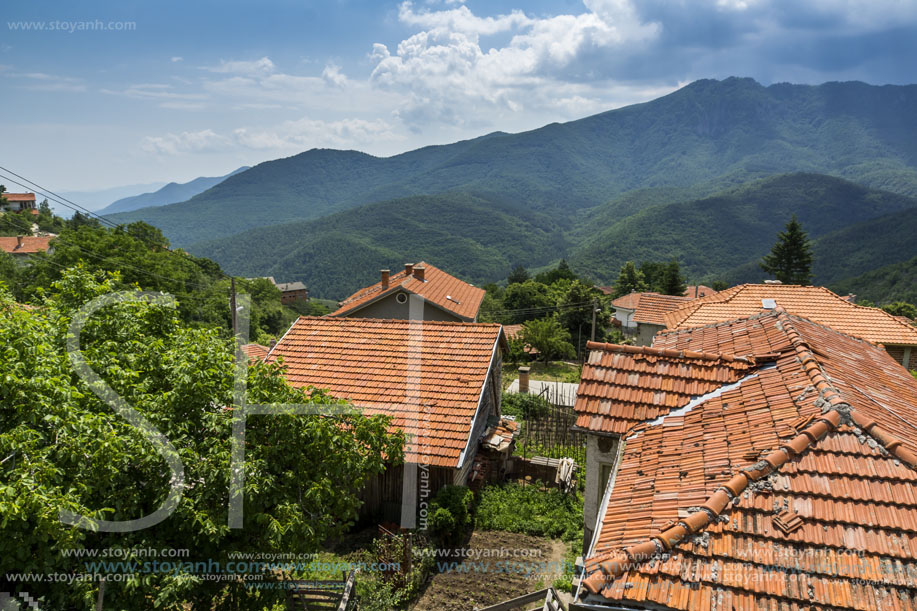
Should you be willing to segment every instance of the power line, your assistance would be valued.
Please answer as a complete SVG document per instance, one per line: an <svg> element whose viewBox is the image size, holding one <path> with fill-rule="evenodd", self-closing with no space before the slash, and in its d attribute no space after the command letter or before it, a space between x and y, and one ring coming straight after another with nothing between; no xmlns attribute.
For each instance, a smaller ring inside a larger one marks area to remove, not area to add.
<svg viewBox="0 0 917 611"><path fill-rule="evenodd" d="M0 165L1 170L29 183L31 187L5 176L3 178L20 186L27 189L31 189L38 193L42 194L46 199L50 199L75 211L81 210L90 216L95 218L101 222L106 223L115 228L117 224L94 213L88 209L43 187L37 183L14 172ZM52 197L47 197L49 193Z"/></svg>

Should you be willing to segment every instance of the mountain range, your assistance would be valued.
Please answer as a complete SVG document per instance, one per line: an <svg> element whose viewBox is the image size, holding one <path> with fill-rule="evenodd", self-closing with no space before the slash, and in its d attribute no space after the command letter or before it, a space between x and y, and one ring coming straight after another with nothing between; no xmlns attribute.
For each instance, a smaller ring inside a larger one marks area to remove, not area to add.
<svg viewBox="0 0 917 611"><path fill-rule="evenodd" d="M218 177L199 177L183 184L171 182L152 192L148 192L121 198L98 211L99 215L104 215L135 210L147 207L156 207L179 202L183 202L219 184L229 177L248 170L250 166L243 166L226 175Z"/></svg>
<svg viewBox="0 0 917 611"><path fill-rule="evenodd" d="M110 215L117 222L144 220L161 228L173 244L216 260L231 273L304 280L316 296L341 297L376 275L378 268L423 258L478 283L502 279L516 263L538 268L566 256L573 267L604 283L613 280L622 261L678 257L691 279L761 279L754 262L771 246L778 231L795 212L817 244L816 281L837 282L916 255L917 171L917 86L873 86L858 82L809 85L777 84L765 87L750 79L701 80L656 100L518 134L494 133L474 139L380 158L353 151L315 150L262 164L233 176L184 202ZM845 258L832 254L844 244Z"/></svg>

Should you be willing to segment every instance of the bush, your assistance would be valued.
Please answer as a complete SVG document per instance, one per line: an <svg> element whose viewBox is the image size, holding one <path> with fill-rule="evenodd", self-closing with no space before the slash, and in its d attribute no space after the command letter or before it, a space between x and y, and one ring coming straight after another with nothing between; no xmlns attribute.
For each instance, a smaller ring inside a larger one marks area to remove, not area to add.
<svg viewBox="0 0 917 611"><path fill-rule="evenodd" d="M526 419L535 418L546 415L552 406L547 400L539 396L526 393L508 393L504 392L501 401L501 412L505 415Z"/></svg>
<svg viewBox="0 0 917 611"><path fill-rule="evenodd" d="M454 545L459 543L472 523L472 509L474 501L474 495L467 487L450 485L444 487L435 495L430 504L428 525L432 533L439 543L449 545Z"/></svg>
<svg viewBox="0 0 917 611"><path fill-rule="evenodd" d="M555 489L543 490L537 485L506 484L501 486L488 486L481 491L476 514L476 526L484 530L500 530L561 539L570 542L581 542L583 534L583 498L580 494L566 495Z"/></svg>

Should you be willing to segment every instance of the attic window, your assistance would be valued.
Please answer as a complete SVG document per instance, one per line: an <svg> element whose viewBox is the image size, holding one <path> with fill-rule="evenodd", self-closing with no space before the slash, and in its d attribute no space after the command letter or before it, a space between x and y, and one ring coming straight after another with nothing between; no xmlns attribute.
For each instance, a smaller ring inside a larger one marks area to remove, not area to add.
<svg viewBox="0 0 917 611"><path fill-rule="evenodd" d="M456 304L460 304L461 302L458 300L447 294L446 299L455 302Z"/></svg>
<svg viewBox="0 0 917 611"><path fill-rule="evenodd" d="M790 534L802 526L802 519L795 513L788 510L780 513L773 519L774 526L786 535Z"/></svg>
<svg viewBox="0 0 917 611"><path fill-rule="evenodd" d="M775 310L777 306L775 299L762 299L762 308L766 310Z"/></svg>
<svg viewBox="0 0 917 611"><path fill-rule="evenodd" d="M407 302L408 298L407 299L407 294L403 293L398 293L396 296L396 301L401 304L403 304Z"/></svg>

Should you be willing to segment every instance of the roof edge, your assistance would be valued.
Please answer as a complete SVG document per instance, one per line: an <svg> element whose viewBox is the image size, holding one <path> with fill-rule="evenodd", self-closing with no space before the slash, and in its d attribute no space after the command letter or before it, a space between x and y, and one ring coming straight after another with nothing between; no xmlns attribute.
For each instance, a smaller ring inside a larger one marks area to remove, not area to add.
<svg viewBox="0 0 917 611"><path fill-rule="evenodd" d="M683 358L703 360L732 362L737 361L753 365L762 360L772 360L770 354L746 357L723 353L712 353L687 350L666 349L643 346L634 346L623 344L615 344L600 342L588 341L586 347L590 350L600 350L606 352L612 352L671 358Z"/></svg>

